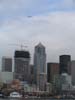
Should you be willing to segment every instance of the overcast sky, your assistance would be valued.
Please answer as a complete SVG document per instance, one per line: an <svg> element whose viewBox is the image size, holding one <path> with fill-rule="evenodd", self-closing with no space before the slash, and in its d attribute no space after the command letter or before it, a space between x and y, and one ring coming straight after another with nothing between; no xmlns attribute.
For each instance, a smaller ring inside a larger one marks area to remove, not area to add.
<svg viewBox="0 0 75 100"><path fill-rule="evenodd" d="M16 49L20 49L20 46L12 45L13 44L22 44L26 46L28 46L28 48L25 48L25 49L30 51L31 55L31 61L33 59L34 47L40 42L46 47L47 61L52 62L58 62L59 60L59 55L68 54L70 54L71 55L73 60L75 59L75 0L0 0L0 58L3 56L14 56L14 50Z"/></svg>

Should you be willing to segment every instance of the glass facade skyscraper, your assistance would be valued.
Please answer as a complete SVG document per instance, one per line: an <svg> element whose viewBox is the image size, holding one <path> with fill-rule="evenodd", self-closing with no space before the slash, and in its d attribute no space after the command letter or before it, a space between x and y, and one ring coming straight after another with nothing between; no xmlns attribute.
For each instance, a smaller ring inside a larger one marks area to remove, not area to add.
<svg viewBox="0 0 75 100"><path fill-rule="evenodd" d="M46 73L46 56L45 47L40 43L36 46L35 47L34 60L34 80L38 87L39 83L39 77L40 73Z"/></svg>
<svg viewBox="0 0 75 100"><path fill-rule="evenodd" d="M69 55L61 55L59 58L60 65L59 69L60 73L59 71L60 74L64 73L68 73L68 70L69 62L71 62L71 56Z"/></svg>

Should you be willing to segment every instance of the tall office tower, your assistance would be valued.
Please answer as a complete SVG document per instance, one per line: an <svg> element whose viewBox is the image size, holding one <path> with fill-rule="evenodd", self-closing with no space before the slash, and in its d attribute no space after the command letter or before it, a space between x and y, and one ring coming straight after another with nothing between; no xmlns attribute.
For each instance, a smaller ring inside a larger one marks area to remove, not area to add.
<svg viewBox="0 0 75 100"><path fill-rule="evenodd" d="M39 87L40 75L42 73L46 73L46 56L45 47L40 43L35 47L34 60L34 80L38 87Z"/></svg>
<svg viewBox="0 0 75 100"><path fill-rule="evenodd" d="M75 60L74 60L72 61L71 62L71 74L72 80L72 84L75 85Z"/></svg>
<svg viewBox="0 0 75 100"><path fill-rule="evenodd" d="M2 71L5 72L12 72L12 58L8 57L3 57L2 60Z"/></svg>
<svg viewBox="0 0 75 100"><path fill-rule="evenodd" d="M61 55L59 59L60 61L60 69L59 67L60 71L59 73L61 74L62 73L68 73L68 63L71 62L71 56L69 55Z"/></svg>
<svg viewBox="0 0 75 100"><path fill-rule="evenodd" d="M55 76L59 75L59 63L48 63L47 66L47 80L48 82L52 82L53 81Z"/></svg>
<svg viewBox="0 0 75 100"><path fill-rule="evenodd" d="M71 75L71 62L69 62L68 65L68 75Z"/></svg>
<svg viewBox="0 0 75 100"><path fill-rule="evenodd" d="M14 61L14 65L15 77L16 79L20 79L21 81L25 81L29 82L30 80L30 53L27 51L15 51Z"/></svg>

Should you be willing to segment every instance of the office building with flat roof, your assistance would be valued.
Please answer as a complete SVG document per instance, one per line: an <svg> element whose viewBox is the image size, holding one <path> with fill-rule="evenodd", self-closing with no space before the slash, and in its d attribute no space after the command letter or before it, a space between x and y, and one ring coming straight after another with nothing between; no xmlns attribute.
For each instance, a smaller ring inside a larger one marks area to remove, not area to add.
<svg viewBox="0 0 75 100"><path fill-rule="evenodd" d="M12 58L8 57L2 57L2 72L12 72Z"/></svg>
<svg viewBox="0 0 75 100"><path fill-rule="evenodd" d="M30 79L30 55L29 51L24 51L20 50L22 51L15 51L14 58L14 66L15 78L20 80L23 81L28 81L29 83Z"/></svg>
<svg viewBox="0 0 75 100"><path fill-rule="evenodd" d="M58 75L59 75L59 63L47 63L47 82L52 82L53 81L55 76Z"/></svg>
<svg viewBox="0 0 75 100"><path fill-rule="evenodd" d="M60 68L59 66L60 71L60 75L62 73L68 73L68 63L71 62L71 56L69 55L61 55L59 58Z"/></svg>

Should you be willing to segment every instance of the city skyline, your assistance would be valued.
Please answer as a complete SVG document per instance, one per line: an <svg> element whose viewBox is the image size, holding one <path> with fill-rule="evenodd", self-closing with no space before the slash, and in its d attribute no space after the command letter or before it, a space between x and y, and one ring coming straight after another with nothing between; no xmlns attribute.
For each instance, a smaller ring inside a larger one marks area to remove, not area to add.
<svg viewBox="0 0 75 100"><path fill-rule="evenodd" d="M75 0L37 0L15 0L3 0L1 1L0 2L0 22L1 20L0 27L0 43L1 47L0 54L0 58L3 56L10 56L14 54L13 52L20 47L12 46L8 44L23 44L26 46L28 46L28 50L29 50L31 55L31 59L33 59L34 49L35 45L36 45L40 42L45 45L47 54L47 61L53 62L51 61L58 62L59 60L59 55L68 54L72 56L72 59L75 59L75 55L74 54L75 48L73 43L75 42L74 36L75 32L75 27L74 29L75 23Z"/></svg>

